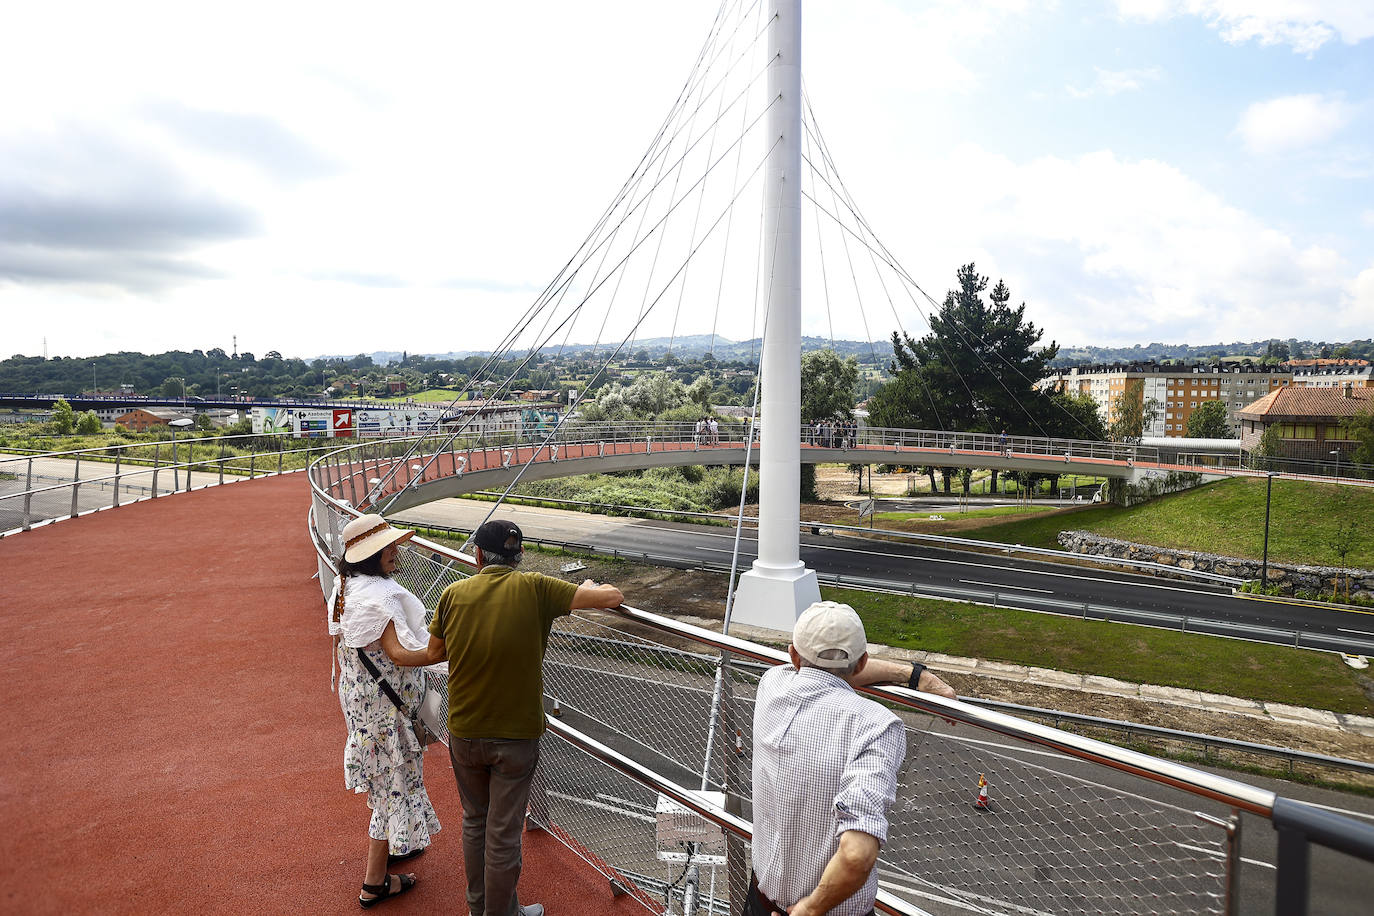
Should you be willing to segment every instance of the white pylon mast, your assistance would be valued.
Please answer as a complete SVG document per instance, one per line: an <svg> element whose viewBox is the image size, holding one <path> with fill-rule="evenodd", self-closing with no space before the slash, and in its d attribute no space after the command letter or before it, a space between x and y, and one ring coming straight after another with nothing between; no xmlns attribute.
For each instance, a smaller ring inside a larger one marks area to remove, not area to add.
<svg viewBox="0 0 1374 916"><path fill-rule="evenodd" d="M765 140L772 145L765 168L762 274L766 279L766 321L761 362L761 396L760 501L757 560L741 577L732 618L738 622L790 632L797 615L820 596L816 575L799 560L801 265L800 259L801 193L801 0L776 0L766 39L774 54L768 66L768 114Z"/></svg>

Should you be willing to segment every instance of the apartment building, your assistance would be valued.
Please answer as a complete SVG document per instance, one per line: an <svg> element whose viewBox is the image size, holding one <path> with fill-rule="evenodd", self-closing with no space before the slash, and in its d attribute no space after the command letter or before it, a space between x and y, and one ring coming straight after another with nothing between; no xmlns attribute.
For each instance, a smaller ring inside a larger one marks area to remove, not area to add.
<svg viewBox="0 0 1374 916"><path fill-rule="evenodd" d="M1293 361L1284 365L1293 371L1293 385L1298 387L1343 389L1347 382L1355 389L1374 388L1374 369L1367 360L1353 360L1316 359Z"/></svg>
<svg viewBox="0 0 1374 916"><path fill-rule="evenodd" d="M1225 404L1232 429L1238 434L1240 429L1239 411L1261 397L1292 383L1294 372L1254 366L1214 364L1183 366L1142 363L1130 364L1080 366L1059 371L1039 383L1041 387L1090 395L1098 405L1100 415L1108 426L1116 420L1116 406L1128 391L1137 404L1153 401L1156 409L1152 423L1142 431L1145 436L1186 437L1188 417L1203 403L1218 399Z"/></svg>

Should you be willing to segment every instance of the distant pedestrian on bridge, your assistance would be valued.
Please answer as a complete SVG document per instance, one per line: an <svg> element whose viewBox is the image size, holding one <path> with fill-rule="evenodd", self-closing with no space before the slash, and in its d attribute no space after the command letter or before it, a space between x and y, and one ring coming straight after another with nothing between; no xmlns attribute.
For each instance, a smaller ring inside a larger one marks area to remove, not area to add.
<svg viewBox="0 0 1374 916"><path fill-rule="evenodd" d="M1006 431L1003 429L998 438L999 449L1004 457L1010 457L1010 450Z"/></svg>
<svg viewBox="0 0 1374 916"><path fill-rule="evenodd" d="M810 606L796 621L789 653L793 664L773 667L759 681L755 705L753 779L753 873L746 914L768 916L785 910L791 916L831 913L835 916L857 916L872 913L877 889L876 858L888 831L887 812L895 800L897 776L906 753L905 730L894 712L854 692L856 687L898 683L953 699L955 691L922 665L869 659L863 623L850 606L822 600Z"/></svg>
<svg viewBox="0 0 1374 916"><path fill-rule="evenodd" d="M553 620L576 609L617 607L624 599L618 588L585 580L580 586L544 575L516 571L523 557L523 534L514 523L492 519L479 527L472 537L478 574L450 585L442 594L431 622L428 655L436 661L448 660L450 754L464 810L463 842L468 904L472 916L543 916L541 904L519 905L516 890L521 869L522 825L539 755L539 740L545 728L542 665Z"/></svg>

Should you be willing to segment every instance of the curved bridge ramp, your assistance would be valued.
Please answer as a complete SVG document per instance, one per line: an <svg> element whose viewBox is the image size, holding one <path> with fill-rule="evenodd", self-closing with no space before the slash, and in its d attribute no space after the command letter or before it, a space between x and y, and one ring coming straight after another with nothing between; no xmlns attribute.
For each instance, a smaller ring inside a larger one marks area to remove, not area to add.
<svg viewBox="0 0 1374 916"><path fill-rule="evenodd" d="M524 482L563 476L688 465L758 465L758 447L723 432L714 442L696 435L690 425L631 427L616 425L571 427L546 444L463 442L441 436L362 443L336 451L318 470L318 485L332 496L356 506L374 506L392 512L482 489L503 489L518 478ZM1198 469L1161 463L1156 450L1104 442L1014 437L1004 446L995 436L910 430L864 429L855 440L800 438L800 459L805 463L856 463L981 468L1055 475L1074 474L1138 481L1180 472L1194 472Z"/></svg>

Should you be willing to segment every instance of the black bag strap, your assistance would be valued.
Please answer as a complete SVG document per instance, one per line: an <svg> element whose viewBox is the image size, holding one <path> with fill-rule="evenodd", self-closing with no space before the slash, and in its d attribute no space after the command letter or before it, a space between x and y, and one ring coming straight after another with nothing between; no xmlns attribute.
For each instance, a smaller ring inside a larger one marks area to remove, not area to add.
<svg viewBox="0 0 1374 916"><path fill-rule="evenodd" d="M379 670L365 652L363 648L356 648L358 654L363 665L376 680L382 690L404 717L408 719L415 719L414 715L407 709L397 693L387 680L382 676Z"/></svg>

